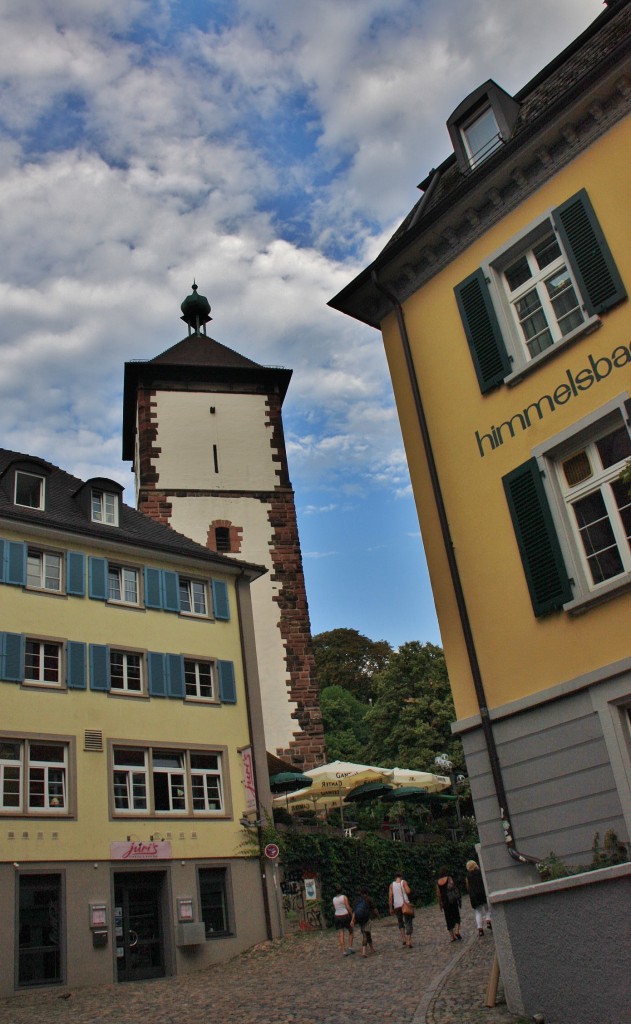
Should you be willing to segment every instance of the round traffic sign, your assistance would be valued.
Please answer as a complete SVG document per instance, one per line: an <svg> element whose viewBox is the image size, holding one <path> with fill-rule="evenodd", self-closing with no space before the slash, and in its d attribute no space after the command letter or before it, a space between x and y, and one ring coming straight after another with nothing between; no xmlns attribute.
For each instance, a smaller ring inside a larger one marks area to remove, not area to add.
<svg viewBox="0 0 631 1024"><path fill-rule="evenodd" d="M273 843L268 843L265 847L264 853L267 858L273 860L279 857L279 849L278 845Z"/></svg>

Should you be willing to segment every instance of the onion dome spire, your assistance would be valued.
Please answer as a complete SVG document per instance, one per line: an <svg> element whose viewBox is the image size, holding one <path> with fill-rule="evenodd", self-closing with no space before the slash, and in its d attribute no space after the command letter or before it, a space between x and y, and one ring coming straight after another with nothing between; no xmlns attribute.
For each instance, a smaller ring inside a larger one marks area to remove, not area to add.
<svg viewBox="0 0 631 1024"><path fill-rule="evenodd" d="M197 293L198 288L197 284L193 282L191 294L185 298L181 305L182 316L181 319L188 325L189 331L189 336L192 334L206 334L206 324L212 319L210 316L211 307L206 297Z"/></svg>

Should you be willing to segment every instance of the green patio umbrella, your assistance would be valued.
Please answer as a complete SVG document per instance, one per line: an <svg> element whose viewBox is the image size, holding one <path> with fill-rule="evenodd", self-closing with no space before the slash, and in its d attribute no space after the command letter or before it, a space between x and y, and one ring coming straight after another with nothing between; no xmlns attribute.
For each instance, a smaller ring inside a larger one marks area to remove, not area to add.
<svg viewBox="0 0 631 1024"><path fill-rule="evenodd" d="M345 796L345 803L354 802L367 802L371 800L381 799L393 791L391 786L381 782L376 781L362 784L354 788Z"/></svg>

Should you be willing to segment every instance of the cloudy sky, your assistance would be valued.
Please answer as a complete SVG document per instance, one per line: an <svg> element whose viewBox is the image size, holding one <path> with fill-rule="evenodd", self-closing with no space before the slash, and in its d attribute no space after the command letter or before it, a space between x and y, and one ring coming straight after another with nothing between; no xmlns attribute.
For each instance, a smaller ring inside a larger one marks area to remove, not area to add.
<svg viewBox="0 0 631 1024"><path fill-rule="evenodd" d="M489 77L514 93L603 10L598 0L356 0L5 0L0 6L0 440L3 447L39 455L84 478L101 473L131 485L130 465L121 462L121 399L124 361L153 357L184 336L178 308L195 278L212 305L211 336L260 363L294 368L285 408L285 428L298 512L313 632L344 626L392 643L440 640L380 334L327 308L326 303L371 260L418 197L416 184L449 153L445 120L466 94Z"/></svg>

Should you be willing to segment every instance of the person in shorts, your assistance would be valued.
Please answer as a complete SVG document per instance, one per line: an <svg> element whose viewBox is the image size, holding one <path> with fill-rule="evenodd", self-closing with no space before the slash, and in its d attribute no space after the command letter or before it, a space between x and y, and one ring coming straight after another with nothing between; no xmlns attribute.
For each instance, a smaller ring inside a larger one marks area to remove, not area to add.
<svg viewBox="0 0 631 1024"><path fill-rule="evenodd" d="M404 903L409 903L410 888L408 884L403 878L401 872L397 872L394 879L389 888L389 903L390 913L397 917L402 945L412 949L413 915L404 915L403 908Z"/></svg>
<svg viewBox="0 0 631 1024"><path fill-rule="evenodd" d="M371 930L371 922L375 912L374 905L366 889L362 889L359 896L354 904L351 924L353 928L359 923L362 936L362 957L366 958L368 949L374 953L374 949Z"/></svg>
<svg viewBox="0 0 631 1024"><path fill-rule="evenodd" d="M333 898L334 916L335 927L338 932L339 946L340 952L344 955L354 954L353 943L352 910L347 897L339 891ZM345 949L345 933L348 932L348 950Z"/></svg>

